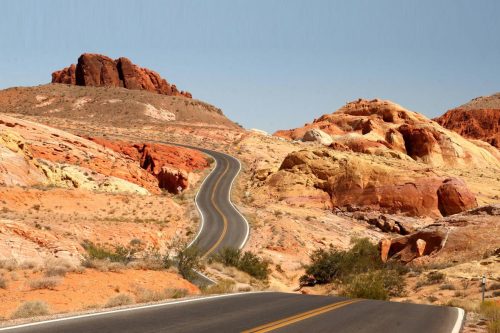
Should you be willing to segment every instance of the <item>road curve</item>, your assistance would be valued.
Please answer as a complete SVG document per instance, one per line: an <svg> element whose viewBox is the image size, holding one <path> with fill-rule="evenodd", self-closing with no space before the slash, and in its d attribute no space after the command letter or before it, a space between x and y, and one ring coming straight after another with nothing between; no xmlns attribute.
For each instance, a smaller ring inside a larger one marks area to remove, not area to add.
<svg viewBox="0 0 500 333"><path fill-rule="evenodd" d="M459 333L462 321L461 312L457 308L366 300L350 300L338 297L266 292L226 295L145 306L59 319L9 328L0 329L14 333L58 333L69 332L76 333L91 332L126 333L165 332L173 333L188 332L290 332L306 332L369 333L379 332L388 333Z"/></svg>
<svg viewBox="0 0 500 333"><path fill-rule="evenodd" d="M223 153L201 148L189 147L190 148L197 149L211 156L215 162L215 166L211 173L206 177L197 194L195 199L197 207L200 213L201 221L200 227L197 235L190 244L198 247L205 256L217 253L221 249L225 247L241 248L244 246L249 234L249 226L246 220L233 204L230 198L232 185L241 168L240 162L232 156Z"/></svg>

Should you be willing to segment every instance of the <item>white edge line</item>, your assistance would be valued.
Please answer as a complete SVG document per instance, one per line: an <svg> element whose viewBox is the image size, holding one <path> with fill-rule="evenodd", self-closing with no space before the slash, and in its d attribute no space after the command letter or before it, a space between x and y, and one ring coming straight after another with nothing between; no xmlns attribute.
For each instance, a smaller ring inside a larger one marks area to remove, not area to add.
<svg viewBox="0 0 500 333"><path fill-rule="evenodd" d="M213 299L220 298L235 296L246 294L251 294L264 293L266 292L255 291L257 292L243 292L230 294L226 294L196 298L189 299L165 303L153 304L114 310L80 315L73 316L54 319L43 321L35 322L13 326L11 326L0 328L0 331L4 331L46 324L56 322L66 321L71 320L83 318L94 317L101 316L113 313L117 313L134 311L143 309L160 307L167 306L173 306L179 304L194 302Z"/></svg>
<svg viewBox="0 0 500 333"><path fill-rule="evenodd" d="M230 157L237 161L239 166L238 170L236 174L232 180L230 185L230 189L228 195L228 199L230 203L233 208L240 216L245 222L246 226L246 233L244 238L240 246L239 245L239 249L242 249L245 245L247 241L248 240L250 227L248 222L246 219L237 208L233 203L231 200L231 197L232 189L234 181L238 176L241 170L241 163L238 159L231 156L223 153L225 155Z"/></svg>
<svg viewBox="0 0 500 333"><path fill-rule="evenodd" d="M456 307L458 313L457 315L457 319L451 333L459 333L462 327L463 322L465 313L465 311L461 308Z"/></svg>

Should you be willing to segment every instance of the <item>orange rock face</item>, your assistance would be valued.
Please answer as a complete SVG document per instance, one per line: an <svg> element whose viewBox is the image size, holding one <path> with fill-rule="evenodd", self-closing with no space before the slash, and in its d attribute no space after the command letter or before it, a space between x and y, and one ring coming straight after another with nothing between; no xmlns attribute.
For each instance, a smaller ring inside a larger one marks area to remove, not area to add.
<svg viewBox="0 0 500 333"><path fill-rule="evenodd" d="M208 167L208 163L203 154L195 150L179 147L160 144L142 143L137 144L120 141L112 141L101 138L90 138L90 140L109 148L115 151L128 156L132 159L140 163L140 167L148 171L158 179L158 186L172 193L177 193L179 187L183 190L189 186L189 175L192 171L204 169Z"/></svg>
<svg viewBox="0 0 500 333"><path fill-rule="evenodd" d="M495 147L500 148L500 108L496 109L464 109L459 108L450 110L440 117L433 119L442 126L456 132L465 137L469 138L482 140L489 143Z"/></svg>
<svg viewBox="0 0 500 333"><path fill-rule="evenodd" d="M189 92L179 91L176 86L170 84L157 73L151 70L134 65L129 59L122 57L116 60L103 55L85 53L80 56L77 64L52 73L52 83L60 83L84 86L95 86L122 87L135 90L143 90L171 96L180 96L191 98L193 97Z"/></svg>

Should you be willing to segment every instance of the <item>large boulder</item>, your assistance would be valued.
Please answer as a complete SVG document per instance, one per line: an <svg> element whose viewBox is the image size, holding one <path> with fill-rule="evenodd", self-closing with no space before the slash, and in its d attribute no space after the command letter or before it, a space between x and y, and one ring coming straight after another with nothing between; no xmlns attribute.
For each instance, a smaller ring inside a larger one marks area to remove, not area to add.
<svg viewBox="0 0 500 333"><path fill-rule="evenodd" d="M439 187L437 192L438 200L438 207L442 215L445 216L456 214L477 207L477 202L474 194L470 191L462 180L455 178L451 178L444 180L443 184Z"/></svg>
<svg viewBox="0 0 500 333"><path fill-rule="evenodd" d="M193 97L189 92L179 91L176 86L170 84L157 73L146 68L142 68L134 64L128 59L124 57L115 60L103 55L86 53L79 56L77 64L52 73L52 83L60 83L84 86L91 86L122 87L135 90L143 90L171 96L180 96L191 98Z"/></svg>
<svg viewBox="0 0 500 333"><path fill-rule="evenodd" d="M333 141L330 135L318 129L311 129L306 132L303 137L302 141L318 142L317 143L327 146L329 146Z"/></svg>

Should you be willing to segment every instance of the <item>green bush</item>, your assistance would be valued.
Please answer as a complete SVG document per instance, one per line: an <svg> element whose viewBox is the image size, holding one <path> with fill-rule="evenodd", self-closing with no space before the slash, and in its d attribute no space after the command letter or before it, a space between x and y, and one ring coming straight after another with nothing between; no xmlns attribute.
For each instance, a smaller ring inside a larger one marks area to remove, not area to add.
<svg viewBox="0 0 500 333"><path fill-rule="evenodd" d="M270 271L269 266L269 261L260 258L256 255L249 251L243 252L238 249L230 247L225 247L216 255L214 257L215 260L227 266L235 267L240 270L247 273L253 277L260 280L267 280Z"/></svg>
<svg viewBox="0 0 500 333"><path fill-rule="evenodd" d="M86 250L88 259L106 260L106 259L112 262L118 262L126 264L132 260L132 257L135 253L137 249L124 247L120 245L115 246L114 252L87 240L82 243L82 247Z"/></svg>
<svg viewBox="0 0 500 333"><path fill-rule="evenodd" d="M310 265L306 266L306 274L299 279L302 284L306 284L313 280L318 284L333 283L337 284L346 295L352 297L379 299L387 299L391 296L399 296L403 294L405 289L405 282L402 276L408 270L401 265L394 263L383 263L379 254L378 247L365 238L353 240L353 245L351 249L346 251L340 251L332 247L325 249L319 249L313 252L310 257L311 261Z"/></svg>
<svg viewBox="0 0 500 333"><path fill-rule="evenodd" d="M180 243L175 246L177 253L175 259L179 273L186 279L192 281L195 276L194 270L198 270L203 268L203 265L201 261L201 251L195 246L187 247L187 243Z"/></svg>

